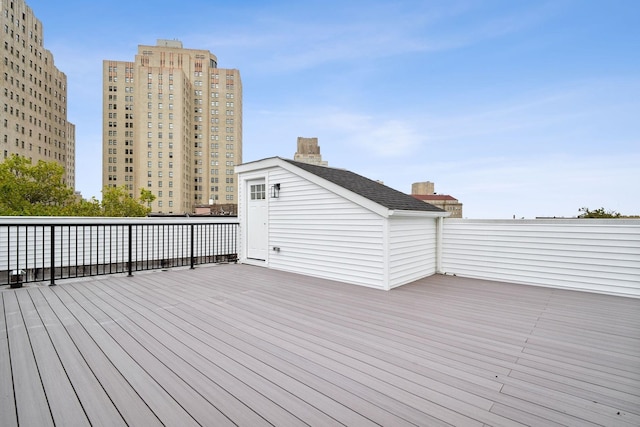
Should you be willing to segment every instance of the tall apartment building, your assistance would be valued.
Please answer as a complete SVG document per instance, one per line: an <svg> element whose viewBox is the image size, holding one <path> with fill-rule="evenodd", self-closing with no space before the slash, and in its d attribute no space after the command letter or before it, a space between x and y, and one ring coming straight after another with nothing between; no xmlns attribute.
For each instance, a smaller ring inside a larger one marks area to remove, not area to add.
<svg viewBox="0 0 640 427"><path fill-rule="evenodd" d="M0 95L2 107L2 139L0 143L3 159L15 154L31 159L34 164L39 160L48 161L55 161L65 168L64 182L73 189L75 185L75 126L67 121L67 76L55 66L52 53L44 48L43 25L35 16L31 8L22 0L1 0L2 7L0 18L2 45L2 58L0 64L0 77L2 84L2 91Z"/></svg>
<svg viewBox="0 0 640 427"><path fill-rule="evenodd" d="M137 197L141 188L149 190L157 197L151 207L153 213L192 213L197 205L237 204L237 182L233 166L242 163L242 86L239 70L218 68L216 57L207 50L185 49L179 40L158 40L156 46L140 45L133 62L104 60L103 65L103 186L127 186L132 196Z"/></svg>

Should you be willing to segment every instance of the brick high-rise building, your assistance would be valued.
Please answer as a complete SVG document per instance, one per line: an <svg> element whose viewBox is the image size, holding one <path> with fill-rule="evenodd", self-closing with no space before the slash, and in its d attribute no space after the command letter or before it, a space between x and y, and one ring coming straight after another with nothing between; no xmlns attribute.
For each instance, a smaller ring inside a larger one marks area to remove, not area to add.
<svg viewBox="0 0 640 427"><path fill-rule="evenodd" d="M3 159L13 154L24 156L34 163L40 160L57 162L65 168L64 182L71 188L75 188L75 126L67 121L67 76L55 66L52 53L44 47L43 26L34 14L32 9L22 0L1 0L0 27L2 42L0 69L2 116L1 120L2 138L0 142Z"/></svg>
<svg viewBox="0 0 640 427"><path fill-rule="evenodd" d="M179 40L158 40L156 46L140 45L133 62L104 60L103 65L103 186L127 186L132 196L138 197L141 188L149 190L157 197L151 208L153 213L193 213L196 205L237 204L237 183L233 166L242 163L242 86L239 70L218 68L216 57L207 50L185 49Z"/></svg>

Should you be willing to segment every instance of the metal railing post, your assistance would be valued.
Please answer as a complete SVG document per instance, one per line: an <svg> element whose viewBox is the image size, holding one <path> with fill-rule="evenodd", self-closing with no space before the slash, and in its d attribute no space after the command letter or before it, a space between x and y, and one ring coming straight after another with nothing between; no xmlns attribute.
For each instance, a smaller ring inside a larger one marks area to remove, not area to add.
<svg viewBox="0 0 640 427"><path fill-rule="evenodd" d="M55 286L55 230L55 226L51 224L50 229L50 286Z"/></svg>
<svg viewBox="0 0 640 427"><path fill-rule="evenodd" d="M128 259L127 263L128 269L128 277L129 277L133 276L132 271L132 226L130 223L128 226Z"/></svg>
<svg viewBox="0 0 640 427"><path fill-rule="evenodd" d="M190 227L190 269L194 269L194 224L191 224Z"/></svg>

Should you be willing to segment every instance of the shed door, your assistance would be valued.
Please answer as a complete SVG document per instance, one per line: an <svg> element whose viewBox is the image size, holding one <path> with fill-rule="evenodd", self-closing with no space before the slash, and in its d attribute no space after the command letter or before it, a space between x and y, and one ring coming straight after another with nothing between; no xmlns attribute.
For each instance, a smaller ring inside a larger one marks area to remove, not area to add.
<svg viewBox="0 0 640 427"><path fill-rule="evenodd" d="M266 188L264 180L248 181L248 199L247 204L248 208L247 221L247 257L252 259L265 260L267 252L268 244L267 211Z"/></svg>

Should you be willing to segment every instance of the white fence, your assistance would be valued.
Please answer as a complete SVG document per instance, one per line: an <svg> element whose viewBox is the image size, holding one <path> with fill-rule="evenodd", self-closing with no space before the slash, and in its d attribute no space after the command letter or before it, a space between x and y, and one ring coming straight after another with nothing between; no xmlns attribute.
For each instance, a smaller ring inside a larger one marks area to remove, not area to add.
<svg viewBox="0 0 640 427"><path fill-rule="evenodd" d="M640 220L611 219L577 219L523 220L475 220L446 218L444 222L442 242L442 273L475 278L580 290L602 293L640 297Z"/></svg>

